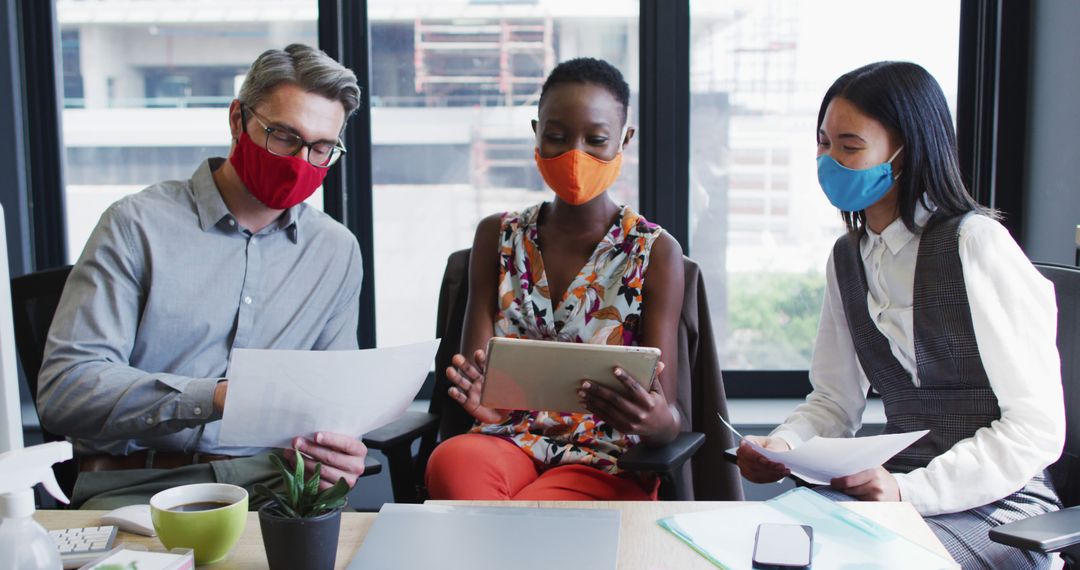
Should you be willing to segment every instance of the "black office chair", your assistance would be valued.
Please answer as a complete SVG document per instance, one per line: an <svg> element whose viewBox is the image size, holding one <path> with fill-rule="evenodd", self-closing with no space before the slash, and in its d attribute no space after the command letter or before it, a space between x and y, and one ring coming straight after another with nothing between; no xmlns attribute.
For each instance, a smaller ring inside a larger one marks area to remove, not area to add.
<svg viewBox="0 0 1080 570"><path fill-rule="evenodd" d="M731 437L718 423L716 412L728 415L700 273L694 261L686 259L687 290L680 327L679 350L680 377L678 401L690 417L683 419L683 431L676 440L660 448L636 446L618 460L621 469L657 473L661 479L660 497L666 499L740 500L742 495L737 471L724 463L716 449L722 450L731 443ZM370 448L379 449L388 457L395 502L421 502L427 495L423 480L428 458L438 442L467 431L473 422L472 418L445 394L450 385L444 374L452 356L459 351L468 291L469 249L449 255L440 293L436 331L442 339L436 356L435 387L428 413L411 412L397 422L368 434L363 440ZM418 454L412 455L413 441L420 440ZM704 445L710 453L694 453ZM694 370L712 370L716 372L694 374Z"/></svg>
<svg viewBox="0 0 1080 570"><path fill-rule="evenodd" d="M1054 486L1063 504L1063 510L1034 517L994 528L989 533L991 540L1019 548L1048 553L1059 552L1067 568L1080 569L1080 268L1061 265L1035 263L1035 267L1054 284L1058 309L1058 328L1057 341L1061 362L1066 415L1066 439L1062 457L1049 468Z"/></svg>
<svg viewBox="0 0 1080 570"><path fill-rule="evenodd" d="M37 398L38 376L43 361L44 351L48 333L62 293L72 266L68 265L21 276L11 280L11 288L16 345L30 394L37 410ZM52 466L57 480L64 492L70 497L78 474L77 459ZM369 457L365 462L364 476L378 474L383 466L375 459ZM49 431L42 425L43 442L63 441L66 437Z"/></svg>
<svg viewBox="0 0 1080 570"><path fill-rule="evenodd" d="M42 363L46 338L67 279L72 267L70 265L17 277L11 280L12 309L17 350L30 394L36 407L38 376ZM52 466L60 487L70 498L78 472L76 462L69 461ZM41 427L44 442L64 441L65 437L51 432Z"/></svg>

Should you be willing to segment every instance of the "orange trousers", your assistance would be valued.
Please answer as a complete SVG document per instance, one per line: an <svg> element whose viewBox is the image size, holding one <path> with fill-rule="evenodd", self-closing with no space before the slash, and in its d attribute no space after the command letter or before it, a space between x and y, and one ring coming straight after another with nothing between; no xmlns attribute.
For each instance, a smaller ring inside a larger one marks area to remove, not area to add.
<svg viewBox="0 0 1080 570"><path fill-rule="evenodd" d="M658 480L651 483L648 490L634 478L616 476L586 465L563 465L539 471L536 463L514 443L498 437L482 434L466 434L453 437L437 446L430 458L425 475L426 483L431 499L448 500L526 500L573 501L596 500L657 500Z"/></svg>

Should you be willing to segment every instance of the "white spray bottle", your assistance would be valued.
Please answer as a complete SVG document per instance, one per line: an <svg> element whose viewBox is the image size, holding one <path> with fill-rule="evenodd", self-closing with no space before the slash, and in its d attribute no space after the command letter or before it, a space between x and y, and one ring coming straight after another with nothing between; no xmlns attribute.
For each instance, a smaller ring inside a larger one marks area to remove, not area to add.
<svg viewBox="0 0 1080 570"><path fill-rule="evenodd" d="M73 454L71 444L65 440L8 451L0 454L0 568L15 570L62 570L62 563L57 545L46 529L34 520L35 502L33 487L39 482L55 498L64 503L70 502L58 485L51 467L55 463L71 460Z"/></svg>

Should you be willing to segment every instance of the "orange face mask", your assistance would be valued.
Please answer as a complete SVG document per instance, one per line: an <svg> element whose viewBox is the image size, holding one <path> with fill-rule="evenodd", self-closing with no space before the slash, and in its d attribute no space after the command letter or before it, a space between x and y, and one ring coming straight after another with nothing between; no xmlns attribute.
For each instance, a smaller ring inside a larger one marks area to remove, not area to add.
<svg viewBox="0 0 1080 570"><path fill-rule="evenodd" d="M533 152L538 169L544 180L560 199L572 205L582 205L597 197L613 184L620 174L622 161L622 151L611 161L603 161L583 151L574 149L552 158L542 158L538 148Z"/></svg>

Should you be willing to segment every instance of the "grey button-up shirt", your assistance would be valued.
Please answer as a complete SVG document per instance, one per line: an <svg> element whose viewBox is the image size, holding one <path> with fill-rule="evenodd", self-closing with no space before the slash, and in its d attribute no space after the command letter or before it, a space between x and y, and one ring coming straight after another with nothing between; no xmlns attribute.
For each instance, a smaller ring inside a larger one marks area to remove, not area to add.
<svg viewBox="0 0 1080 570"><path fill-rule="evenodd" d="M69 277L50 330L39 380L38 409L46 429L73 438L78 453L127 454L140 449L245 455L261 451L217 446L218 423L212 401L216 383L224 377L232 348L328 350L357 348L357 330L362 268L358 242L346 228L323 213L301 204L288 210L276 221L254 235L240 226L224 204L211 175L223 159L210 159L201 165L190 180L162 182L114 203L103 215Z"/></svg>

